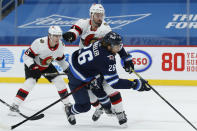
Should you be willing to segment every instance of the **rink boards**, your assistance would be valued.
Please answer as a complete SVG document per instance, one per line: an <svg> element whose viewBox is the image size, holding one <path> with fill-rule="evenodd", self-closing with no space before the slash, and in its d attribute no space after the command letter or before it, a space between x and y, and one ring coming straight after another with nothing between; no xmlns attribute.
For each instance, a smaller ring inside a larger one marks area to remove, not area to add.
<svg viewBox="0 0 197 131"><path fill-rule="evenodd" d="M157 46L130 46L124 48L132 55L135 66L135 70L145 79L149 80L150 84L155 85L174 85L193 86L197 86L196 74L197 70L197 47L171 46L165 46L161 47ZM28 46L0 46L0 83L20 83L24 82L24 68L23 57L24 53ZM127 74L122 67L122 62L118 55L116 56L117 60L116 66L120 78L131 79L131 80L137 78L134 74ZM79 48L76 46L65 46L65 56L66 60L68 60L73 51L77 50ZM61 72L62 70L58 64L54 62L55 67ZM43 78L39 80L39 83L47 83L46 79ZM67 79L65 76L65 82Z"/></svg>

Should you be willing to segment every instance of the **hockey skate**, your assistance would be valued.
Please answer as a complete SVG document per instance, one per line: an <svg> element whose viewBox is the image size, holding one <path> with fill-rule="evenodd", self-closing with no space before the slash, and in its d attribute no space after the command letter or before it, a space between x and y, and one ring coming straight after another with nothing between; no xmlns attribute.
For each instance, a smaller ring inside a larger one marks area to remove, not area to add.
<svg viewBox="0 0 197 131"><path fill-rule="evenodd" d="M13 105L10 107L10 113L9 111L8 116L19 116L19 111L20 113L19 108L19 106L15 104L11 104Z"/></svg>
<svg viewBox="0 0 197 131"><path fill-rule="evenodd" d="M76 124L76 120L74 115L72 113L71 115L71 110L72 104L70 103L65 105L65 110L67 117L68 120L71 125L75 125Z"/></svg>
<svg viewBox="0 0 197 131"><path fill-rule="evenodd" d="M94 121L97 121L103 113L104 111L108 116L112 117L110 116L115 116L115 114L113 110L111 109L105 109L102 107L97 109L96 109L92 117L93 122Z"/></svg>
<svg viewBox="0 0 197 131"><path fill-rule="evenodd" d="M125 111L121 112L116 113L116 115L120 125L123 127L127 127L127 118L125 112Z"/></svg>
<svg viewBox="0 0 197 131"><path fill-rule="evenodd" d="M103 107L99 108L96 108L96 109L92 117L93 122L94 121L97 121L103 113Z"/></svg>

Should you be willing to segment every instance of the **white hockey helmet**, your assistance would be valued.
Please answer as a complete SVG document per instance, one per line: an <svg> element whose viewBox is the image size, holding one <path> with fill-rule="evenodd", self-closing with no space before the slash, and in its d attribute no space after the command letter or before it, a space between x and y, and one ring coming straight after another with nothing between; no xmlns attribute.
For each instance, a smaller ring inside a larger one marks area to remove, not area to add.
<svg viewBox="0 0 197 131"><path fill-rule="evenodd" d="M89 12L90 18L92 14L97 13L103 13L104 17L105 15L105 11L104 7L100 4L92 4L92 5L89 10Z"/></svg>
<svg viewBox="0 0 197 131"><path fill-rule="evenodd" d="M60 26L50 26L48 32L49 34L54 35L62 35L62 28L61 30Z"/></svg>

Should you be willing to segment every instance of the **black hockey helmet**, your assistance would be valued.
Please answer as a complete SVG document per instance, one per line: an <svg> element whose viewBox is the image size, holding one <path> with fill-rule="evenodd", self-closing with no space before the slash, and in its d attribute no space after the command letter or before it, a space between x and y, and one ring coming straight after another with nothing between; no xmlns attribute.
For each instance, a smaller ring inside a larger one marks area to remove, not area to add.
<svg viewBox="0 0 197 131"><path fill-rule="evenodd" d="M115 32L111 31L112 32L107 33L101 41L101 42L104 46L108 46L109 45L113 47L113 46L118 45L122 45L122 39L120 35Z"/></svg>

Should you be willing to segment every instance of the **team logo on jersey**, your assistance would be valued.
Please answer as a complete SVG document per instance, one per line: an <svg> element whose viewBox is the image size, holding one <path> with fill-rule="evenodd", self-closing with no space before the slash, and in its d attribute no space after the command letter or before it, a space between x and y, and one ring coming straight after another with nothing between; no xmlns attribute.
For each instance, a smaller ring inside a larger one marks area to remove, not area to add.
<svg viewBox="0 0 197 131"><path fill-rule="evenodd" d="M115 60L115 59L114 55L110 55L106 57L110 58L108 59L111 60Z"/></svg>
<svg viewBox="0 0 197 131"><path fill-rule="evenodd" d="M44 59L41 59L40 57L40 63L43 65L48 65L55 59L51 57L53 56L50 56Z"/></svg>
<svg viewBox="0 0 197 131"><path fill-rule="evenodd" d="M12 52L6 48L0 48L0 72L6 72L11 69L13 64L14 64L14 56Z"/></svg>
<svg viewBox="0 0 197 131"><path fill-rule="evenodd" d="M20 25L19 28L42 28L47 27L47 28L52 25L58 25L63 27L67 26L69 27L73 25L75 22L81 18L78 18L66 16L55 14L49 16L41 18L37 18L36 20L30 22L23 25ZM144 14L136 14L128 15L114 16L110 16L105 18L106 24L104 25L108 24L110 25L112 29L120 29L125 26L132 23L136 22L147 17L151 15L151 13L148 13Z"/></svg>
<svg viewBox="0 0 197 131"><path fill-rule="evenodd" d="M135 65L134 68L135 66L135 71L137 72L141 72L145 71L150 68L150 67L152 63L152 59L150 55L146 52L142 50L130 50L132 51L128 51L128 52L132 57L133 64ZM121 62L122 66L124 66L123 61L122 59Z"/></svg>

